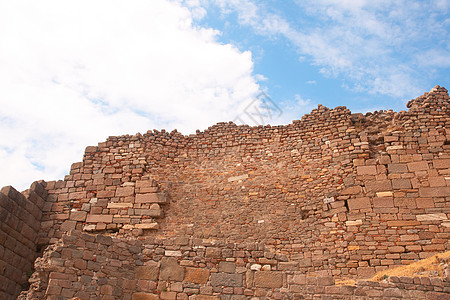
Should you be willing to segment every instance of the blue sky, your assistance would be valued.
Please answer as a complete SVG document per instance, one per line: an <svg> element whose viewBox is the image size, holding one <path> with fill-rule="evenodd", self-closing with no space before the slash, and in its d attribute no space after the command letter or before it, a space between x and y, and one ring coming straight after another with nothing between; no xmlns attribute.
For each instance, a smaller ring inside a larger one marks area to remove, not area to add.
<svg viewBox="0 0 450 300"><path fill-rule="evenodd" d="M364 112L382 109L404 110L407 101L430 89L436 84L447 86L450 81L450 22L449 13L450 1L345 1L339 0L310 1L214 1L208 4L203 3L207 13L196 24L207 26L221 30L218 40L236 45L240 50L252 50L256 73L261 74L268 79L260 82L274 101L290 101L297 96L331 107L345 105L355 112ZM305 41L300 43L296 37Z"/></svg>
<svg viewBox="0 0 450 300"><path fill-rule="evenodd" d="M23 0L13 1L0 0L0 142L0 186L12 185L22 190L38 179L52 180L61 179L68 173L71 163L81 160L85 147L105 140L108 136L141 133L154 129L177 130L186 135L219 122L234 120L251 125L262 123L287 124L321 104L330 107L345 105L354 112L365 112L383 109L406 110L405 103L429 90L436 85L450 87L450 0L412 1L326 0L280 1L238 0L135 0L126 2L117 0L77 1L44 0L40 1ZM263 114L263 118L256 118L258 112Z"/></svg>

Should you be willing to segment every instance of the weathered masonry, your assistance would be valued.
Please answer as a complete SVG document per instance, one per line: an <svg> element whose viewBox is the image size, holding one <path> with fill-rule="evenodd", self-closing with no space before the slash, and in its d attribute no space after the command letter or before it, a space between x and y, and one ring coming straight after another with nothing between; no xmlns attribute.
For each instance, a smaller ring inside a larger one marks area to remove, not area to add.
<svg viewBox="0 0 450 300"><path fill-rule="evenodd" d="M73 164L70 174L63 181L34 183L29 190L20 193L9 187L2 188L0 196L0 298L16 298L24 286L34 261L37 257L29 289L21 294L20 299L172 299L307 299L321 297L336 299L394 298L417 299L447 299L450 292L450 275L435 277L393 277L384 282L361 281L355 286L335 286L335 280L345 278L368 278L377 271L413 262L450 249L450 100L446 88L437 87L408 103L408 112L383 111L365 114L353 114L343 106L332 109L321 106L291 124L284 126L237 126L232 123L220 123L194 135L185 136L177 132L150 131L142 135L111 137L105 142L87 148L82 162Z"/></svg>

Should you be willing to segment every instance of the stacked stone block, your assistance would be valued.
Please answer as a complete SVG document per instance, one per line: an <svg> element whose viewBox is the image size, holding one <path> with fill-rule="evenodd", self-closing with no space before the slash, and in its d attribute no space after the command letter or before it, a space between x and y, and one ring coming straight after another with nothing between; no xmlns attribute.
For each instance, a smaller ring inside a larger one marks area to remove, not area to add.
<svg viewBox="0 0 450 300"><path fill-rule="evenodd" d="M329 109L321 105L303 118L285 126L237 126L232 123L220 123L194 135L184 136L177 132L149 131L142 135L111 137L96 146L87 147L82 162L73 164L69 175L60 181L47 183L48 198L44 206L39 243L58 245L66 232L109 235L125 243L139 243L145 258L136 260L123 270L136 272L145 263L158 266L152 271L141 271L149 278L133 279L149 287L137 289L136 299L145 299L156 292L160 297L215 297L219 294L248 297L276 298L283 293L301 293L290 289L287 277L301 275L340 278L368 277L377 271L409 263L449 249L450 185L449 99L447 91L439 86L408 103L409 110L400 112L382 111L365 114L353 114L344 107ZM342 288L322 288L322 284L305 285L304 295L321 295L322 291ZM46 287L45 270L35 279ZM110 270L116 272L121 256L116 257ZM65 294L77 293L79 285L75 284ZM92 296L102 292L98 289L83 291ZM86 244L94 248L98 238ZM167 281L177 281L173 287Z"/></svg>
<svg viewBox="0 0 450 300"><path fill-rule="evenodd" d="M82 299L129 299L133 300L164 299L308 299L327 298L334 299L447 299L450 291L450 278L406 277L392 277L381 282L359 281L354 286L336 285L333 276L314 277L295 270L292 264L283 261L281 257L273 257L268 249L259 244L236 245L228 245L208 240L188 238L146 239L141 241L119 239L99 234L95 235L75 231L63 236L62 241L54 246L37 265L37 269L40 274L40 281L33 281L32 287L27 293L23 293L19 299L69 299L76 296Z"/></svg>
<svg viewBox="0 0 450 300"><path fill-rule="evenodd" d="M37 240L37 236L40 229L40 223L42 215L42 209L46 200L47 196L45 188L45 182L34 182L30 188L22 193L9 186L2 188L0 192L0 299L7 299L17 296L23 288L27 287L27 281L33 270L33 264L40 251L40 246Z"/></svg>

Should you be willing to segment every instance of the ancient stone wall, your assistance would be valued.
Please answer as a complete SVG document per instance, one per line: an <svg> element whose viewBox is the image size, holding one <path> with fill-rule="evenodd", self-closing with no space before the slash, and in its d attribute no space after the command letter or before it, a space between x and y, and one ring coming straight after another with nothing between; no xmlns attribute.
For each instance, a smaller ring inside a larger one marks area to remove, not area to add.
<svg viewBox="0 0 450 300"><path fill-rule="evenodd" d="M238 281L246 282L248 268L257 264L267 272L278 272L267 281L277 283L281 293L293 293L287 282L288 274L340 278L365 278L378 271L412 262L450 249L450 99L446 89L438 87L407 104L410 110L401 112L383 111L365 114L353 114L343 106L332 109L321 106L287 126L237 126L232 123L220 123L196 134L185 136L177 132L150 131L142 135L112 137L96 146L87 147L82 162L73 164L70 173L64 180L47 183L48 199L43 208L41 230L38 236L39 243L58 245L66 232L109 235L123 243L138 243L142 249L133 254L146 256L124 266L120 263L106 264L107 272L135 273L140 263L153 261L160 266L167 251L176 251L175 257L180 264L186 257L195 262L193 266L209 272L207 286L212 287L212 295L243 295L247 297L269 297L269 287L264 287L260 295L255 280L251 285L222 289L213 284L220 274L219 262L228 262L245 269ZM75 247L101 247L95 235L82 234L83 238L94 240ZM47 290L50 272L44 271L36 275ZM68 288L75 293L83 290L72 276ZM63 243L50 253L62 252L75 246ZM107 273L91 270L94 279L110 277ZM93 292L98 294L105 283L103 279ZM127 257L118 255L116 261L126 261ZM280 275L284 285L279 286Z"/></svg>
<svg viewBox="0 0 450 300"><path fill-rule="evenodd" d="M113 137L95 147L87 147L83 162L74 164L70 174L62 181L49 185L48 192L56 196L53 209L44 215L45 225L51 227L56 238L69 229L142 234L141 225L146 234L151 234L151 228L159 228L154 234L166 236L174 235L218 239L228 242L259 241L290 261L297 262L300 269L309 272L326 270L331 276L366 276L393 265L401 265L449 249L449 230L450 162L448 137L449 117L449 99L445 88L436 88L411 102L408 112L378 112L364 116L360 114L353 115L344 107L330 109L320 106L302 119L286 126L237 126L231 123L221 123L194 135L184 136L176 132L148 132L144 135Z"/></svg>
<svg viewBox="0 0 450 300"><path fill-rule="evenodd" d="M44 182L34 182L29 190L20 193L10 186L2 188L0 192L0 299L7 299L11 296L17 296L23 288L27 286L27 281L33 270L33 264L40 251L40 247L37 237L40 227L40 223L42 215L42 209L46 200L47 195Z"/></svg>

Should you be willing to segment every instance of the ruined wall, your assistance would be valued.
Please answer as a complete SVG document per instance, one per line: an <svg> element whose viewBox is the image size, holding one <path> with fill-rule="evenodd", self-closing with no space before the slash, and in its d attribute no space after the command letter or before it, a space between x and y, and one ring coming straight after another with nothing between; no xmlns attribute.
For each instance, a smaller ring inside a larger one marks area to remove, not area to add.
<svg viewBox="0 0 450 300"><path fill-rule="evenodd" d="M411 277L390 277L388 281L376 282L360 281L354 286L335 286L333 276L312 277L296 270L293 264L281 260L274 256L260 243L249 243L237 245L216 244L193 238L171 238L157 239L149 237L139 242L134 239L119 239L111 236L85 234L75 231L66 235L45 254L43 259L37 263L37 271L31 280L32 286L28 293L23 293L19 299L69 299L76 296L82 299L122 299L126 300L187 299L196 300L237 299L316 299L326 297L326 299L448 299L450 288L450 268L445 278Z"/></svg>
<svg viewBox="0 0 450 300"><path fill-rule="evenodd" d="M33 264L40 251L40 247L37 237L40 227L40 223L42 215L42 209L46 200L47 195L44 182L34 182L30 189L20 193L10 186L2 188L0 192L0 295L0 299L7 299L11 296L17 296L20 292L27 284L27 274L30 275L33 270Z"/></svg>
<svg viewBox="0 0 450 300"><path fill-rule="evenodd" d="M352 115L345 107L330 109L320 106L309 114L287 126L237 126L231 123L221 123L195 135L183 136L175 131L171 133L154 131L143 135L112 137L96 147L87 147L83 162L74 164L66 179L49 185L48 192L55 196L52 208L44 216L45 226L56 239L69 229L140 234L164 236L192 236L234 243L256 241L263 243L275 253L293 262L304 272L324 271L333 276L367 276L390 266L404 264L449 249L450 146L448 141L449 115L449 98L446 89L438 87L410 102L408 111L397 113L391 111Z"/></svg>
<svg viewBox="0 0 450 300"><path fill-rule="evenodd" d="M83 239L95 239L78 245L62 244L61 238L68 232L100 233L118 239L114 247L113 263L105 262L105 271L89 269L95 284L87 293L108 294L100 290L106 283L102 278L126 276L135 272L140 264L153 261L159 265L164 256L175 257L180 265L186 258L209 273L205 288L214 295L244 295L248 297L279 297L268 294L270 287L263 288L260 296L257 281L251 281L251 287L212 284L220 271L220 262L234 263L242 271L238 281L247 282L247 272L252 265L273 273L263 273L269 284L277 284L280 293L294 293L287 282L289 275L330 276L334 278L367 277L375 272L411 262L450 249L450 113L450 99L445 88L436 87L431 91L408 103L409 110L401 112L385 111L363 114L353 114L343 106L332 109L321 106L287 126L237 126L232 123L220 123L194 135L184 136L177 132L150 131L143 135L111 137L105 142L87 148L82 162L73 164L70 173L64 180L47 183L48 198L44 206L41 227L38 238L41 244L54 244L52 253L77 250L73 260L67 256L58 272L65 273L65 264L86 264L78 260L82 247L104 249L94 235L82 234ZM66 297L81 290L82 275L70 278L68 286L51 287L46 295L55 295L67 288ZM38 292L46 294L53 270L34 273ZM141 245L130 254L123 249L128 242ZM167 279L160 278L151 286ZM315 291L306 284L304 289ZM176 254L167 251L182 251Z"/></svg>

